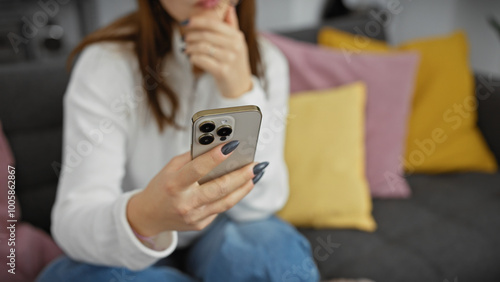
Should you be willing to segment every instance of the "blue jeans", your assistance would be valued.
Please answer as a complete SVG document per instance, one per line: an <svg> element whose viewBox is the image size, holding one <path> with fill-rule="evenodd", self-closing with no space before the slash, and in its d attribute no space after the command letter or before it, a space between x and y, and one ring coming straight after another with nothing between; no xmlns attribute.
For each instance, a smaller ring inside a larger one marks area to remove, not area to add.
<svg viewBox="0 0 500 282"><path fill-rule="evenodd" d="M310 244L295 228L275 217L258 221L241 223L235 222L224 215L220 215L203 234L186 250L184 259L185 272L181 272L176 268L160 262L142 271L131 271L125 268L104 267L77 262L65 256L60 258L48 266L38 278L38 282L70 281L74 282L93 281L119 282L132 281L170 281L174 282L213 281L219 282L236 281L279 281L288 282L311 281L319 281L319 274L312 257Z"/></svg>

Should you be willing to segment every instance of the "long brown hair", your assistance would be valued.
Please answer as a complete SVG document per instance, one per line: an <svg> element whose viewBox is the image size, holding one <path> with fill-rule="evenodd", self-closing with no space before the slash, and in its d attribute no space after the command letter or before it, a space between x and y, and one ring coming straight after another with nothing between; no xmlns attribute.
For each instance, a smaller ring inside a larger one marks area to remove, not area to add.
<svg viewBox="0 0 500 282"><path fill-rule="evenodd" d="M74 57L89 45L100 42L132 42L134 46L134 52L138 60L139 66L143 79L143 87L147 95L149 106L161 132L166 125L178 127L174 120L179 107L179 100L175 93L163 80L155 81L156 87L148 87L147 79L152 71L160 74L164 57L172 52L172 40L174 28L177 23L163 8L159 0L138 0L138 10L87 36L71 53L68 62L72 62ZM241 0L236 9L241 30L244 34L248 47L250 66L253 75L263 78L263 71L261 65L261 58L258 46L255 24L255 0ZM160 106L160 95L166 95L170 104L170 114L165 113Z"/></svg>

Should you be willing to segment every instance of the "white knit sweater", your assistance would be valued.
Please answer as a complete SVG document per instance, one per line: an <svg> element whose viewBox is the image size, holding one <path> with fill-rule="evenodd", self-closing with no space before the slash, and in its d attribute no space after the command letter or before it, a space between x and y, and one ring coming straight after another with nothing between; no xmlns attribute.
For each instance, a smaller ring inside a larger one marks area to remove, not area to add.
<svg viewBox="0 0 500 282"><path fill-rule="evenodd" d="M151 179L175 156L189 151L191 139L191 116L199 110L244 105L258 105L264 114L256 161L270 161L264 176L251 193L226 213L236 221L245 221L265 218L277 211L285 204L288 194L288 176L283 154L284 148L285 125L289 92L289 75L286 60L276 47L264 39L259 40L266 76L266 92L259 80L254 77L253 89L238 99L227 99L220 94L212 76L205 73L195 80L188 58L180 50L182 42L177 31L174 37L174 50L172 55L166 58L165 68L158 74L151 70L147 83L154 87L156 79L165 79L178 96L180 103L177 122L185 127L182 131L170 127L160 134L156 122L151 115L141 83L142 79L136 59L130 50L131 45L112 43L95 44L85 49L75 67L64 100L63 166L55 204L52 215L52 233L60 247L73 259L94 264L125 267L134 270L142 269L171 254L177 246L188 245L200 232L185 232L169 231L158 235L157 242L164 250L158 252L143 245L134 235L126 217L126 208L129 198L135 193L146 187ZM168 112L168 103L163 99L164 109Z"/></svg>

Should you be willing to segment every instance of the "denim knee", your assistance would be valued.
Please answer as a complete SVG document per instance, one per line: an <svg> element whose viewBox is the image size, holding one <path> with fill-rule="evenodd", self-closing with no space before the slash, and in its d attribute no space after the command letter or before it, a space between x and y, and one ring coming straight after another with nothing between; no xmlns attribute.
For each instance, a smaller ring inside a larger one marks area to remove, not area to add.
<svg viewBox="0 0 500 282"><path fill-rule="evenodd" d="M319 281L319 273L313 259L310 244L294 227L275 217L264 220L242 223L230 221L224 227L224 238L220 247L220 251L213 260L212 267L208 270L209 276L214 277L223 271L230 277L217 277L237 281ZM208 279L208 281L216 281L216 279Z"/></svg>
<svg viewBox="0 0 500 282"><path fill-rule="evenodd" d="M192 282L196 280L186 275L175 269L167 267L151 267L141 271L134 272L125 268L100 266L77 262L65 256L64 256L51 263L40 275L36 281L39 282L46 282L69 281L75 282L120 281L153 281Z"/></svg>

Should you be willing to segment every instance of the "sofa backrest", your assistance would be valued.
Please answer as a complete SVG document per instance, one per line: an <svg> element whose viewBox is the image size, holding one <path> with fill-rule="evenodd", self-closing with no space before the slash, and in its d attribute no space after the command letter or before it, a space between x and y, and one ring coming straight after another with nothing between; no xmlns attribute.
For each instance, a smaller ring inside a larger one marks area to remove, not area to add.
<svg viewBox="0 0 500 282"><path fill-rule="evenodd" d="M3 124L5 134L11 146L16 164L16 190L17 198L21 207L21 216L23 220L41 228L48 232L50 228L50 213L55 196L58 178L58 171L53 169L53 164L61 163L62 141L62 100L70 74L65 70L64 61L52 61L38 64L20 64L0 67L0 119Z"/></svg>
<svg viewBox="0 0 500 282"><path fill-rule="evenodd" d="M489 74L477 74L476 77L475 91L478 103L478 125L485 139L496 158L497 161L500 165L500 78Z"/></svg>

